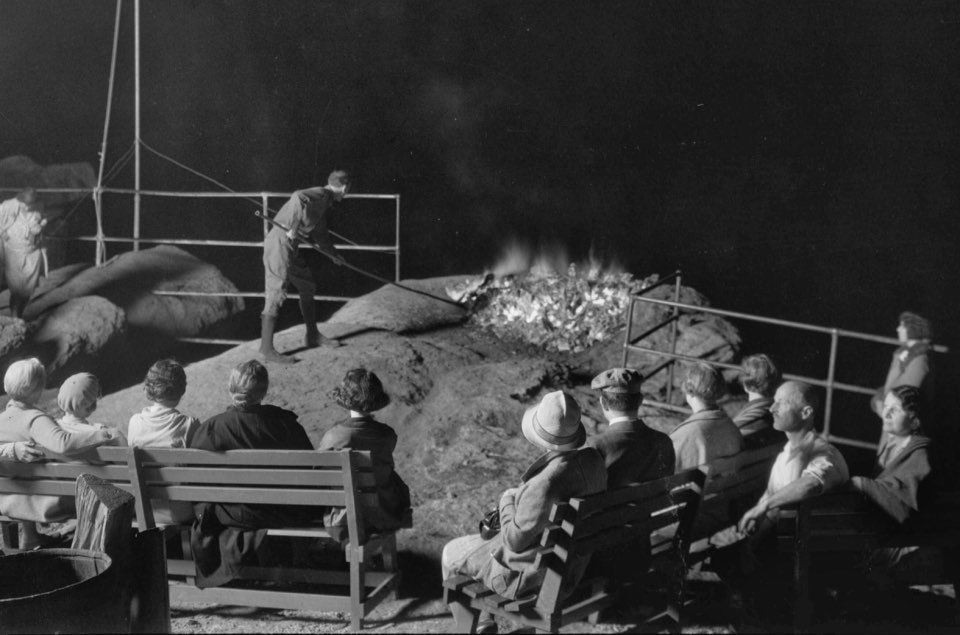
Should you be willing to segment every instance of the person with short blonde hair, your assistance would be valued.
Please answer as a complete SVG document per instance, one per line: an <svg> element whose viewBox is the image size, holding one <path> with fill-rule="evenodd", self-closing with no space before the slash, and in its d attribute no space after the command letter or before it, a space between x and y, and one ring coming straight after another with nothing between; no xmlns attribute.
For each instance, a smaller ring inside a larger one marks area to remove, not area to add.
<svg viewBox="0 0 960 635"><path fill-rule="evenodd" d="M745 357L742 361L739 381L747 395L749 403L732 418L743 436L745 449L753 449L777 443L782 443L786 440L783 434L775 430L772 424L773 420L769 409L773 402L773 395L781 380L781 372L767 354L756 354Z"/></svg>
<svg viewBox="0 0 960 635"><path fill-rule="evenodd" d="M211 417L201 424L188 443L190 448L220 452L238 449L292 450L314 450L313 445L294 412L278 407L261 403L269 387L269 376L266 368L258 360L250 360L237 365L231 372L227 384L231 402L224 412ZM202 588L222 585L232 580L241 566L259 566L261 562L257 547L260 543L254 532L263 528L290 526L318 520L312 517L316 512L284 506L200 503L194 507L199 521L194 527L192 542L197 568L197 585Z"/></svg>
<svg viewBox="0 0 960 635"><path fill-rule="evenodd" d="M115 430L91 428L83 431L65 430L51 417L37 406L46 382L45 368L37 358L14 361L4 374L4 388L11 397L0 417L0 443L32 443L49 458L74 458L97 446L115 443L120 437ZM74 497L66 497L7 494L0 497L0 514L26 522L21 522L22 540L21 548L32 548L39 545L40 537L33 522L65 521L75 515Z"/></svg>
<svg viewBox="0 0 960 635"><path fill-rule="evenodd" d="M265 396L269 385L269 381L267 369L254 359L235 366L231 372L228 383L228 390L235 405L240 406L253 406L259 404Z"/></svg>
<svg viewBox="0 0 960 635"><path fill-rule="evenodd" d="M682 383L685 398L692 411L692 415L679 424L670 434L676 456L675 473L703 465L715 459L734 455L742 450L743 442L739 429L718 406L717 401L727 390L722 374L712 366L703 362L698 362L689 368Z"/></svg>

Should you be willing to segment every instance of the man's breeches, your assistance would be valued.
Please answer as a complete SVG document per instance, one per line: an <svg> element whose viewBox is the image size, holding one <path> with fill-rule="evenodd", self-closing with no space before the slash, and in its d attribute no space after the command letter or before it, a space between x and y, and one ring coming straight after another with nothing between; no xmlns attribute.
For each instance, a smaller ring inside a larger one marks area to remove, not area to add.
<svg viewBox="0 0 960 635"><path fill-rule="evenodd" d="M38 285L42 264L42 254L40 249L34 247L26 248L20 248L10 245L6 245L3 254L5 263L4 272L6 283L12 295L28 300Z"/></svg>
<svg viewBox="0 0 960 635"><path fill-rule="evenodd" d="M286 297L285 288L286 283L293 284L299 294L313 296L316 288L312 272L298 252L297 247L291 245L282 231L271 230L265 241L263 261L265 270L265 302L263 315L276 316Z"/></svg>

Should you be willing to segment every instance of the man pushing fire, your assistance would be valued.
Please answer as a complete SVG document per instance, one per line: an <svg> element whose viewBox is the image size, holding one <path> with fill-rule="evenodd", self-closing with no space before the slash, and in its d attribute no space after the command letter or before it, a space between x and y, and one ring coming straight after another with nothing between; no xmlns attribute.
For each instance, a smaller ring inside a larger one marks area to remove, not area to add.
<svg viewBox="0 0 960 635"><path fill-rule="evenodd" d="M315 295L316 285L313 274L299 250L300 241L308 241L337 265L345 264L343 258L336 253L327 224L328 214L337 202L342 201L350 186L350 177L346 171L336 170L329 175L326 186L309 188L295 191L271 221L272 227L264 241L265 303L262 316L260 352L265 361L286 364L296 362L294 358L280 353L274 348L273 339L279 309L286 297L285 287L288 282L295 287L299 295L299 304L306 328L304 344L308 349L322 346L337 347L340 341L324 337L317 329Z"/></svg>

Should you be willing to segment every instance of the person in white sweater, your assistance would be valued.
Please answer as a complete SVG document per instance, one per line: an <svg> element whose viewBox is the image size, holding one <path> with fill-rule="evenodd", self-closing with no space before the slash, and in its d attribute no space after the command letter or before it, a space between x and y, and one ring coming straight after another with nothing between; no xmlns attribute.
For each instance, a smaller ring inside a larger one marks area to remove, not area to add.
<svg viewBox="0 0 960 635"><path fill-rule="evenodd" d="M181 364L174 359L163 359L154 363L148 371L144 381L144 390L148 400L152 403L130 418L127 435L128 444L133 447L153 447L186 448L199 423L198 419L181 413L177 407L186 390L186 374ZM152 501L156 524L177 524L191 520L193 516L193 507L188 503L166 503Z"/></svg>

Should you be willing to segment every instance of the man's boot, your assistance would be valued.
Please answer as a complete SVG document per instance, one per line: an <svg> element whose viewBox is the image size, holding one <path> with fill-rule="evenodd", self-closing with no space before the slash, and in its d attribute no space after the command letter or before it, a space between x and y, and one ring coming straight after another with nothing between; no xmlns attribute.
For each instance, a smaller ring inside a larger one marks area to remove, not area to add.
<svg viewBox="0 0 960 635"><path fill-rule="evenodd" d="M293 357L282 355L274 348L273 340L276 321L276 316L268 315L262 315L261 336L260 352L265 361L283 364L292 364L296 361Z"/></svg>
<svg viewBox="0 0 960 635"><path fill-rule="evenodd" d="M315 301L312 294L300 294L299 299L299 303L305 326L305 337L304 344L305 348L315 348L322 345L322 346L334 348L340 346L340 341L327 338L318 332L316 320L316 308Z"/></svg>

